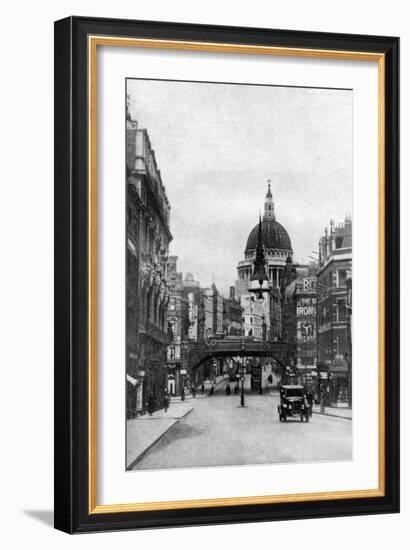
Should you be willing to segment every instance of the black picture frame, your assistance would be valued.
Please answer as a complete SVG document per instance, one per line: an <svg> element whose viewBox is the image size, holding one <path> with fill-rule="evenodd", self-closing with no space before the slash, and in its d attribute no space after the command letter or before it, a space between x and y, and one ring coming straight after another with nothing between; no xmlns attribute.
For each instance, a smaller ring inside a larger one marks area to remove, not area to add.
<svg viewBox="0 0 410 550"><path fill-rule="evenodd" d="M399 195L399 39L394 37L368 36L159 22L105 19L86 17L69 17L55 23L55 317L55 457L55 527L68 533L281 520L389 513L399 512ZM88 366L89 348L88 333L89 295L88 245L89 199L87 184L88 172L88 61L87 39L91 35L298 48L321 50L341 50L347 52L377 52L385 56L385 259L385 430L385 486L384 497L333 499L310 501L131 512L89 513L89 385Z"/></svg>

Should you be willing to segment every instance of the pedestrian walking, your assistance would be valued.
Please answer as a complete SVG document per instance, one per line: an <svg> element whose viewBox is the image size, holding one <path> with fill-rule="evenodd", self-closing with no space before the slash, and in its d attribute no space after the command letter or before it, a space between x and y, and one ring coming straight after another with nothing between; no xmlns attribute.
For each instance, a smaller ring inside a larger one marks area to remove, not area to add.
<svg viewBox="0 0 410 550"><path fill-rule="evenodd" d="M196 398L196 390L195 386L192 386L191 391L193 399L194 398Z"/></svg>
<svg viewBox="0 0 410 550"><path fill-rule="evenodd" d="M168 394L168 392L165 393L164 402L164 409L166 413L168 409L170 404L170 398Z"/></svg>
<svg viewBox="0 0 410 550"><path fill-rule="evenodd" d="M307 406L308 404L309 410L309 416L312 416L312 412L313 400L314 399L313 394L311 391L307 391L306 396Z"/></svg>
<svg viewBox="0 0 410 550"><path fill-rule="evenodd" d="M322 391L320 395L320 412L323 413L324 413L325 407L325 403L324 392Z"/></svg>
<svg viewBox="0 0 410 550"><path fill-rule="evenodd" d="M225 391L226 395L230 395L231 391L230 384L228 384L230 383L226 384Z"/></svg>
<svg viewBox="0 0 410 550"><path fill-rule="evenodd" d="M152 390L149 394L147 404L147 409L150 416L152 416L153 413L155 409L155 398L153 393Z"/></svg>
<svg viewBox="0 0 410 550"><path fill-rule="evenodd" d="M184 387L182 387L181 392L181 401L184 401L185 399L185 391Z"/></svg>
<svg viewBox="0 0 410 550"><path fill-rule="evenodd" d="M204 388L205 390L204 383L202 383L201 388L201 393L203 396L204 392Z"/></svg>
<svg viewBox="0 0 410 550"><path fill-rule="evenodd" d="M209 395L213 395L214 393L214 386L213 383L210 389Z"/></svg>

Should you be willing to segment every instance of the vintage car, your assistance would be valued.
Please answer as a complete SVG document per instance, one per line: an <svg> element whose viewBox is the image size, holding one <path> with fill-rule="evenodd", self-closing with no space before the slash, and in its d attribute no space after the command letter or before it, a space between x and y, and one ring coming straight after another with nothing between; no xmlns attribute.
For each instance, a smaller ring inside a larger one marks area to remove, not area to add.
<svg viewBox="0 0 410 550"><path fill-rule="evenodd" d="M279 418L281 422L286 422L287 418L298 418L302 423L304 419L307 423L311 415L311 407L306 398L306 394L302 385L282 385L280 388L280 403L278 407Z"/></svg>

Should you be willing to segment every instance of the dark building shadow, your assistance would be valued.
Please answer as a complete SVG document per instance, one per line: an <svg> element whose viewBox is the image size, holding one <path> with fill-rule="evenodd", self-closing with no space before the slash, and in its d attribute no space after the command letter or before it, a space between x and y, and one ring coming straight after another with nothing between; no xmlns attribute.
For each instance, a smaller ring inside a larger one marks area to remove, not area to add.
<svg viewBox="0 0 410 550"><path fill-rule="evenodd" d="M23 510L23 513L44 524L48 526L53 527L54 525L54 512L51 510Z"/></svg>

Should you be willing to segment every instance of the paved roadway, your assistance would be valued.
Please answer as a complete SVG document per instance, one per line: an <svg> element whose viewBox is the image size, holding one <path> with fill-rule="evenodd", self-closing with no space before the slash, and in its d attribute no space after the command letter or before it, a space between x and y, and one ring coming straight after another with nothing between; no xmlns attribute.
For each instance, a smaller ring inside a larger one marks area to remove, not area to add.
<svg viewBox="0 0 410 550"><path fill-rule="evenodd" d="M285 423L279 423L277 408L279 400L278 393L260 395L247 393L245 399L246 408L240 408L240 396L233 394L226 396L221 386L214 395L190 400L194 409L163 436L135 467L135 469L158 469L250 464L351 460L352 421L314 414L309 423L289 420Z"/></svg>

